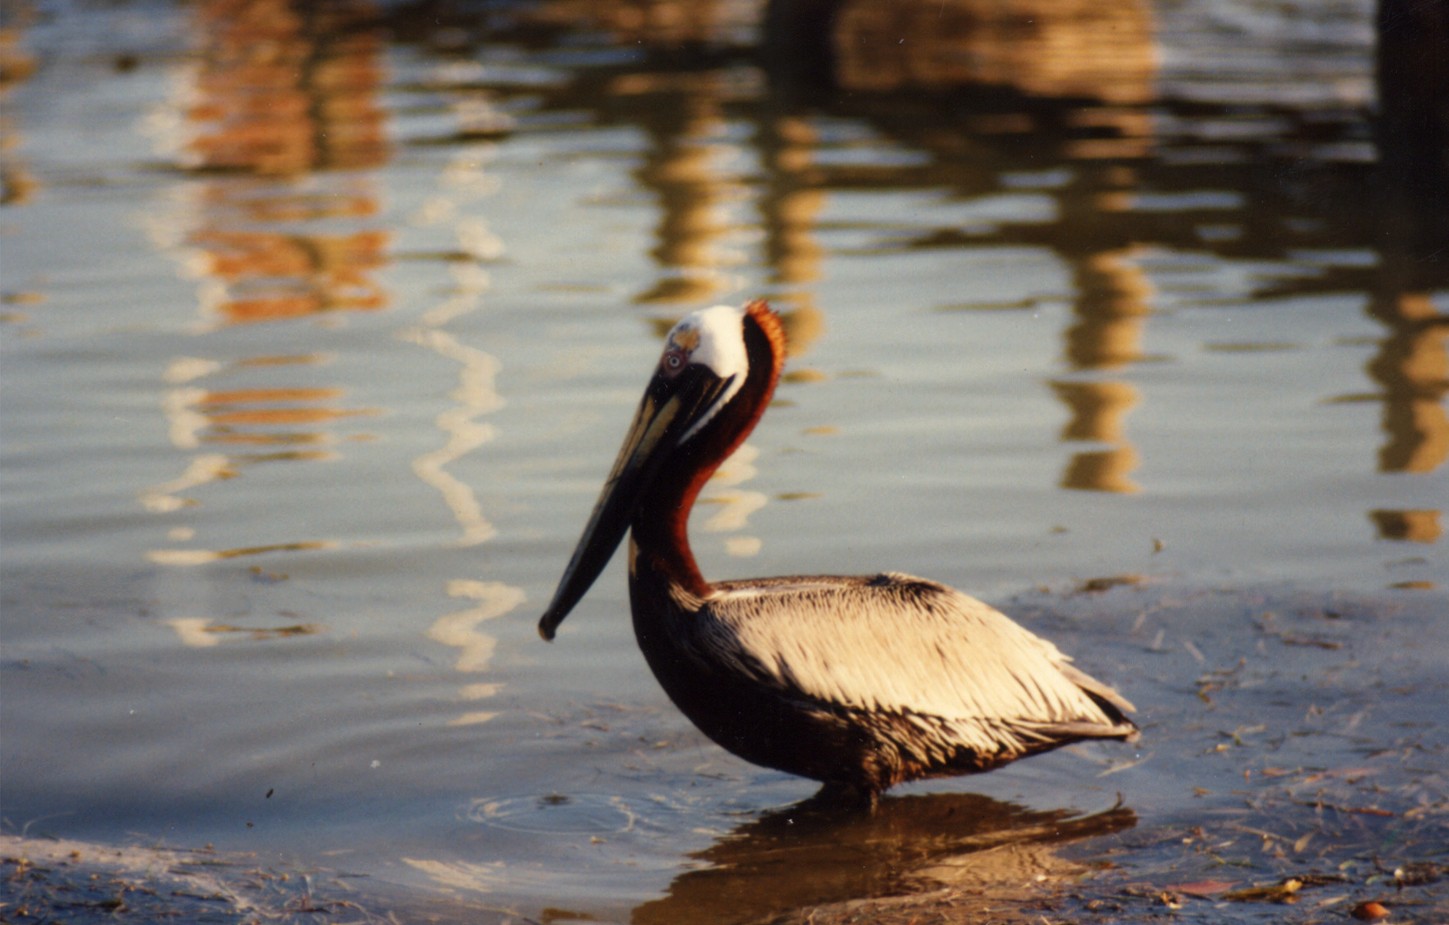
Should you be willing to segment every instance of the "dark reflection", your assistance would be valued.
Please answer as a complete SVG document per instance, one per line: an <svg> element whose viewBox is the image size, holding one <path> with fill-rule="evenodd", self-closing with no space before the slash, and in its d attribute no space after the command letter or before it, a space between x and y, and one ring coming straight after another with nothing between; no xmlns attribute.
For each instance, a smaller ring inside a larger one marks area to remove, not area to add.
<svg viewBox="0 0 1449 925"><path fill-rule="evenodd" d="M1151 9L1143 0L1104 4L1083 0L1016 0L1010 3L956 0L883 4L864 0L769 0L765 40L773 61L793 78L828 83L843 89L879 92L912 89L953 89L961 87L1012 86L1034 96L1086 98L1138 103L1151 97L1156 67Z"/></svg>
<svg viewBox="0 0 1449 925"><path fill-rule="evenodd" d="M810 906L903 894L942 887L974 888L984 905L1027 895L1028 886L1043 877L1058 877L1081 871L1081 865L1061 857L1056 850L1064 844L1133 827L1137 820L1132 810L1122 806L1084 817L1067 810L1036 811L971 793L883 797L875 814L844 813L804 802L746 823L691 857L706 867L678 875L665 897L637 907L630 920L636 925L747 922Z"/></svg>
<svg viewBox="0 0 1449 925"><path fill-rule="evenodd" d="M1377 76L1380 104L1377 126L1379 202L1375 214L1384 242L1381 275L1373 291L1370 313L1389 330L1367 372L1382 388L1386 442L1380 451L1379 469L1388 472L1425 473L1441 469L1449 458L1449 418L1443 402L1449 391L1449 320L1431 301L1431 292L1449 285L1449 116L1449 55L1449 5L1380 0L1377 21L1379 44ZM1419 525L1407 533L1423 542L1439 538L1437 512L1403 512L1403 519ZM1375 514L1384 538L1400 538L1383 521ZM1433 515L1431 529L1424 515Z"/></svg>

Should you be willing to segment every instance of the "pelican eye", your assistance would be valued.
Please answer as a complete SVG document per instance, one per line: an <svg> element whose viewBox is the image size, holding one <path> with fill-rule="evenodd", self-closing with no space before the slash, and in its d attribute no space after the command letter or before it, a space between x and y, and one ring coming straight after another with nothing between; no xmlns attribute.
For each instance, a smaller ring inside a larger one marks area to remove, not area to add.
<svg viewBox="0 0 1449 925"><path fill-rule="evenodd" d="M689 352L675 345L670 345L665 351L660 364L660 372L670 379L676 376L688 365Z"/></svg>

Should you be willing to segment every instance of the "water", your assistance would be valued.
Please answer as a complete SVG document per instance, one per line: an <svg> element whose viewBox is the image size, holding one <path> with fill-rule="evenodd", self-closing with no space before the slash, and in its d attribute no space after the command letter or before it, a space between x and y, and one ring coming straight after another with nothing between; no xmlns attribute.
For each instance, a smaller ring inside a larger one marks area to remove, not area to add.
<svg viewBox="0 0 1449 925"><path fill-rule="evenodd" d="M1331 858L1367 889L1369 856L1443 864L1445 739L1432 719L1446 692L1445 637L1446 283L1434 193L1403 192L1378 156L1371 5L1165 4L1040 28L1081 54L1042 58L1029 41L974 44L954 3L925 19L847 8L835 91L760 65L751 4L654 5L645 21L611 5L381 7L359 3L40 4L7 10L0 237L3 356L3 813L8 834L246 853L270 865L368 875L374 905L443 902L455 921L510 914L559 920L746 921L813 905L952 887L1030 905L1024 870L1067 882L1109 857L1126 880L1185 883L1197 862L1176 854L1184 826L1266 825L1237 815L1254 772L1253 811L1278 820L1306 792L1361 803L1366 774L1388 822L1360 813ZM764 295L785 315L793 353L775 405L696 511L693 542L707 576L899 569L938 578L1004 605L1139 703L1144 745L1050 755L984 778L916 786L874 820L796 820L810 784L742 764L703 740L667 703L635 650L616 562L549 647L533 626L570 552L670 322L689 308ZM1301 869L1313 839L1295 853L1254 852L1246 868L1261 879ZM809 71L809 42L786 59Z"/></svg>

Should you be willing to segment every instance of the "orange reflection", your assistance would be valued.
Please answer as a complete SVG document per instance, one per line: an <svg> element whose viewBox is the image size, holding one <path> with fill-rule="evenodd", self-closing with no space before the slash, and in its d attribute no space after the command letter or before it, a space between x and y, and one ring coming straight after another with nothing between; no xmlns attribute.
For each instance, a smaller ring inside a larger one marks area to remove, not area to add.
<svg viewBox="0 0 1449 925"><path fill-rule="evenodd" d="M1074 262L1076 287L1075 322L1066 332L1065 358L1077 370L1116 370L1140 360L1144 324L1151 311L1152 285L1128 250L1086 254ZM1119 380L1089 381L1053 382L1053 389L1073 414L1060 438L1072 442L1089 441L1108 444L1106 448L1074 454L1062 478L1062 487L1130 494L1140 489L1129 477L1140 457L1125 436L1125 416L1139 402L1139 392L1132 384Z"/></svg>
<svg viewBox="0 0 1449 925"><path fill-rule="evenodd" d="M821 279L824 250L815 233L827 202L827 192L820 187L820 171L812 165L819 140L817 129L804 117L783 114L775 118L764 118L758 143L770 171L760 209L766 230L766 257L775 282L784 288L781 298L796 306L795 328L788 332L791 355L798 355L809 340L813 340L823 326L823 315L814 304L811 286Z"/></svg>
<svg viewBox="0 0 1449 925"><path fill-rule="evenodd" d="M337 407L335 403L345 396L344 390L333 387L288 387L254 386L240 389L216 390L188 387L173 390L166 404L173 444L186 449L205 444L327 444L333 439L325 432L320 430L281 430L288 425L324 424L341 419L377 414L376 409ZM250 458L246 461L282 458L323 458L326 454L319 452L292 452ZM194 378L215 373L234 374L246 366L238 364L209 372L198 372Z"/></svg>
<svg viewBox="0 0 1449 925"><path fill-rule="evenodd" d="M39 182L27 167L13 156L21 137L7 110L0 112L0 205L20 205L30 201L39 186ZM36 58L21 47L24 28L34 22L34 11L22 11L21 15L16 15L17 24L0 28L0 100L4 100L12 89L28 80L37 68Z"/></svg>
<svg viewBox="0 0 1449 925"><path fill-rule="evenodd" d="M1379 353L1369 365L1370 374L1384 389L1384 425L1389 440L1379 452L1379 469L1386 472L1427 473L1441 468L1449 457L1449 416L1443 402L1449 391L1449 328L1426 293L1401 293L1375 301L1372 313L1392 331L1381 343Z"/></svg>
<svg viewBox="0 0 1449 925"><path fill-rule="evenodd" d="M1073 367L1079 369L1118 369L1142 358L1141 344L1145 320L1151 311L1150 300L1155 290L1142 269L1133 259L1131 251L1113 251L1090 254L1080 258L1074 267L1079 298L1074 308L1077 319L1067 333L1066 354Z"/></svg>
<svg viewBox="0 0 1449 925"><path fill-rule="evenodd" d="M360 219L378 214L376 195L365 177L340 174L316 177L318 171L355 171L382 166L389 156L384 113L378 99L383 80L383 36L373 27L375 9L363 0L340 0L311 4L272 0L217 0L197 6L193 18L202 52L182 113L187 133L179 156L183 165L203 176L222 175L193 192L198 219L183 239L196 253L187 265L220 285L209 294L206 306L227 323L248 323L302 317L337 310L374 310L387 306L387 294L370 276L387 261L388 232L372 229L322 233L308 224L323 219Z"/></svg>
<svg viewBox="0 0 1449 925"><path fill-rule="evenodd" d="M1052 388L1072 412L1072 418L1064 428L1060 439L1067 441L1089 441L1110 444L1107 448L1074 454L1060 483L1066 488L1124 493L1134 493L1140 489L1129 477L1138 464L1138 453L1124 437L1123 419L1128 411L1138 403L1138 392L1134 386L1121 382L1057 382Z"/></svg>
<svg viewBox="0 0 1449 925"><path fill-rule="evenodd" d="M730 204L745 197L744 185L729 165L739 152L724 139L724 121L721 109L732 87L723 74L711 73L688 79L673 79L662 83L636 79L619 82L614 91L622 96L639 95L649 99L650 105L640 110L652 142L638 173L639 182L659 196L661 213L652 254L664 270L660 280L649 290L635 297L640 303L700 304L719 297L730 285L724 269L744 259L731 254L726 241L734 226L729 217Z"/></svg>
<svg viewBox="0 0 1449 925"><path fill-rule="evenodd" d="M185 273L198 279L198 299L204 313L228 325L302 318L339 310L374 310L387 306L387 293L371 276L387 262L388 233L360 225L381 212L369 172L389 158L384 111L379 102L384 44L373 5L365 0L208 0L189 8L198 55L175 107L181 135L171 140L179 166L189 171L178 187L174 230L159 217L152 226L161 245L171 249ZM318 352L233 358L177 357L166 370L164 409L172 446L192 454L181 475L140 492L141 504L156 513L180 512L200 504L196 492L238 478L252 465L331 460L338 422L377 413L375 408L346 407L346 389L315 381L330 358ZM156 549L147 556L165 565L195 565L243 556L332 548L334 540L284 540L262 545ZM177 525L167 535L180 544L195 539L194 528ZM198 353L212 326L199 330Z"/></svg>
<svg viewBox="0 0 1449 925"><path fill-rule="evenodd" d="M206 273L231 284L216 309L231 323L244 323L305 316L338 309L367 310L386 306L385 290L368 278L368 273L385 264L386 232L368 231L340 236L235 231L207 228L193 234L190 242L206 256Z"/></svg>
<svg viewBox="0 0 1449 925"><path fill-rule="evenodd" d="M1377 528L1379 536L1385 539L1415 542L1429 544L1437 542L1442 536L1441 512L1436 510L1377 510L1370 513Z"/></svg>
<svg viewBox="0 0 1449 925"><path fill-rule="evenodd" d="M382 79L382 35L364 28L375 14L370 3L341 1L299 4L283 0L215 0L196 7L197 30L203 38L202 67L195 81L196 100L186 114L199 131L189 144L197 169L291 176L316 169L376 167L386 160L385 117L376 100Z"/></svg>

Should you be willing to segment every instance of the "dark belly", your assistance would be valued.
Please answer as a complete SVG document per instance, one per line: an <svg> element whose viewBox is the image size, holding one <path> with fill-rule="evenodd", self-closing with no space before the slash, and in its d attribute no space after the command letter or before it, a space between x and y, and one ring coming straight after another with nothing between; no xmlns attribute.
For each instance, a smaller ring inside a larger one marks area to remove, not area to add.
<svg viewBox="0 0 1449 925"><path fill-rule="evenodd" d="M641 638L641 647L656 678L675 705L712 741L748 762L821 781L854 782L876 777L875 767L880 757L876 742L848 719L807 701L792 698L756 682L724 674L678 652L651 645Z"/></svg>

